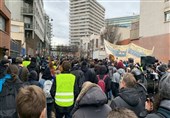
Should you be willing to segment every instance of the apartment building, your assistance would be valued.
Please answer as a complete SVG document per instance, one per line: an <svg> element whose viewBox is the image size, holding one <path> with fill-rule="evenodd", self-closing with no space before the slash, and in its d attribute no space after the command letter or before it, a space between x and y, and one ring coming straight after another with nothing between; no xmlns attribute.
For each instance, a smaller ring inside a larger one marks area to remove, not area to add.
<svg viewBox="0 0 170 118"><path fill-rule="evenodd" d="M139 20L139 15L135 15L133 16L129 16L119 17L106 19L105 22L106 25L110 25L122 27L126 28L130 28L131 27L131 23L135 20Z"/></svg>
<svg viewBox="0 0 170 118"><path fill-rule="evenodd" d="M11 19L10 21L11 17L11 13L10 12L4 3L4 0L0 0L0 59L2 59L4 55L9 55L10 49L10 25Z"/></svg>
<svg viewBox="0 0 170 118"><path fill-rule="evenodd" d="M146 0L141 0L140 5L140 14L139 31L139 35L140 39L138 40L133 41L133 43L134 43L141 46L146 48L147 49L152 49L152 47L154 47L154 51L153 56L154 56L162 61L167 63L170 58L170 1L168 0L156 0L148 2L144 1Z"/></svg>
<svg viewBox="0 0 170 118"><path fill-rule="evenodd" d="M25 55L26 53L26 44L24 34L24 22L16 21L11 20L11 48L10 53L11 57L15 57L21 55Z"/></svg>
<svg viewBox="0 0 170 118"><path fill-rule="evenodd" d="M104 7L99 4L96 0L70 0L70 31L70 35L69 37L71 45L79 45L82 37L87 37L93 34L99 34L101 29L104 25L105 10Z"/></svg>
<svg viewBox="0 0 170 118"><path fill-rule="evenodd" d="M24 33L26 44L26 54L31 55L39 54L43 54L43 50L45 49L44 45L44 41L47 40L46 35L47 29L45 29L45 19L44 15L45 13L44 9L43 0L16 0L18 1L5 0L6 5L7 5L11 12L11 19L15 21L19 21L24 23ZM18 7L13 7L16 6ZM48 42L50 42L49 40Z"/></svg>

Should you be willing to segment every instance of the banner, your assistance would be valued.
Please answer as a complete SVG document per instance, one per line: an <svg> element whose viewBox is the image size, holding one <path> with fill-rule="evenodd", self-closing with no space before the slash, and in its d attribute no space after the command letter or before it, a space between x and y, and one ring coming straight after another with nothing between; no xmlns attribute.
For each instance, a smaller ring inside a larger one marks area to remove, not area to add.
<svg viewBox="0 0 170 118"><path fill-rule="evenodd" d="M115 56L116 57L121 58L123 60L127 60L127 58L134 58L134 59L139 61L141 56L151 56L153 54L154 48L153 46L152 50L149 50L139 46L132 43L131 43L127 45L116 45L109 42L105 40L104 39L105 50L107 54L111 54Z"/></svg>

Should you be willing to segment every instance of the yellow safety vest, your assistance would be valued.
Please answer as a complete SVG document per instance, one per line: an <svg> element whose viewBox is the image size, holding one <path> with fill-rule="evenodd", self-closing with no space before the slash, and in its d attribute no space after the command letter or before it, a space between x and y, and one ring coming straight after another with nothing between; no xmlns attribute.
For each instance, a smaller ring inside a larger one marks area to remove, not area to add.
<svg viewBox="0 0 170 118"><path fill-rule="evenodd" d="M30 61L23 61L23 63L22 63L24 67L27 67L30 63Z"/></svg>
<svg viewBox="0 0 170 118"><path fill-rule="evenodd" d="M75 79L76 77L72 74L60 74L56 75L56 90L55 99L55 103L59 106L64 107L68 107L73 105L74 101L74 91Z"/></svg>

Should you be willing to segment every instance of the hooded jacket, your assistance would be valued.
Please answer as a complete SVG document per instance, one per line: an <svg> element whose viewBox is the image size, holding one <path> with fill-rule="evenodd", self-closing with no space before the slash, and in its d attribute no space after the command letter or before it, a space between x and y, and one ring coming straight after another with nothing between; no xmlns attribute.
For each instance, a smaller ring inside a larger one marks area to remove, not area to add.
<svg viewBox="0 0 170 118"><path fill-rule="evenodd" d="M89 83L87 86L83 87L83 88L80 93L76 101L75 106L72 112L73 115L72 118L106 118L108 114L111 110L111 108L106 104L107 102L107 98L103 91L95 84Z"/></svg>
<svg viewBox="0 0 170 118"><path fill-rule="evenodd" d="M85 77L85 81L89 81L93 83L97 83L98 81L96 77L96 74L89 69L87 63L85 62L83 62L81 66L81 70L83 71Z"/></svg>
<svg viewBox="0 0 170 118"><path fill-rule="evenodd" d="M133 111L134 111L137 116L140 116L140 113L144 111L145 108L144 105L143 105L137 90L134 88L124 88L120 90L119 96L114 99L111 103L111 105L110 105L112 109L116 107L119 108L123 108L121 107L127 108Z"/></svg>
<svg viewBox="0 0 170 118"><path fill-rule="evenodd" d="M144 118L170 118L170 100L163 100L163 102L162 100L158 109L157 113L149 114Z"/></svg>

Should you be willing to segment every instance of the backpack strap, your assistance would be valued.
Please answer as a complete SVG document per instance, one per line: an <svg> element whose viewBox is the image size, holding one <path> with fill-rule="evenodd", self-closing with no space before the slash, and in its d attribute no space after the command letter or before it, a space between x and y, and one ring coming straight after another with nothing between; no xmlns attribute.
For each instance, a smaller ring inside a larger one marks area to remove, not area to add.
<svg viewBox="0 0 170 118"><path fill-rule="evenodd" d="M103 82L107 77L108 75L106 73L103 78Z"/></svg>
<svg viewBox="0 0 170 118"><path fill-rule="evenodd" d="M98 76L97 74L98 82L100 79L99 74Z"/></svg>

